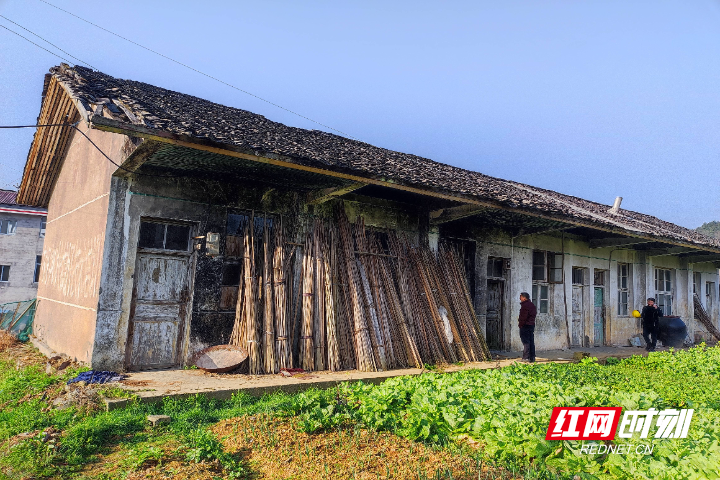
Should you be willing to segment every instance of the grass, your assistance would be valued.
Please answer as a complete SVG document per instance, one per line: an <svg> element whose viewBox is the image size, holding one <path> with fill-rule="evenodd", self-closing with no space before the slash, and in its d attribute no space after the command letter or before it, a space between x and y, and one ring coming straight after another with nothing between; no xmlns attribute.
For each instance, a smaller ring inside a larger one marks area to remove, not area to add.
<svg viewBox="0 0 720 480"><path fill-rule="evenodd" d="M599 364L588 358L577 364L523 365L494 370L444 374L440 368L418 377L402 377L377 386L351 384L335 389L291 395L281 393L255 398L241 393L223 401L198 396L148 405L132 400L127 408L106 412L91 402L63 409L53 408L53 400L63 394L65 382L79 370L46 375L43 358L29 347L7 342L0 334L0 479L36 478L101 480L159 478L206 480L225 478L290 478L319 480L325 478L378 479L513 479L542 480L569 479L578 474L589 479L583 465L555 456L550 463L533 461L512 444L524 428L527 439L538 442L536 451L540 453L549 415L541 410L548 405L527 403L522 406L537 425L523 419L507 437L501 437L504 427L485 429L480 423L471 423L481 434L458 435L465 424L462 416L473 399L492 402L485 407L487 420L514 421L517 394L508 395L514 382L521 382L537 400L551 390L569 401L584 392L611 400L614 391L638 395L652 385L656 405L720 409L720 354L714 349L661 354ZM153 428L145 419L150 414L170 415L172 422ZM120 388L105 386L97 390L104 395L117 398L125 395ZM463 398L472 386L474 397Z"/></svg>
<svg viewBox="0 0 720 480"><path fill-rule="evenodd" d="M28 346L10 342L0 354L0 478L95 479L99 480L148 478L207 479L232 478L275 478L288 467L296 470L295 478L353 478L360 479L417 478L421 479L518 478L517 474L488 464L478 465L470 449L454 445L434 446L419 444L386 432L379 435L366 429L344 427L316 436L297 432L297 419L284 418L276 421L276 414L292 410L300 397L279 393L258 398L238 393L229 400L221 401L199 396L183 399L166 399L163 403L149 404L132 401L127 408L106 412L97 405L72 406L61 410L52 407L52 401L60 395L67 380L78 373L78 368L59 374L45 374L43 357ZM173 422L152 428L145 418L151 414L169 415ZM97 392L115 398L123 396L122 390L115 387L102 387ZM278 460L278 451L293 458L289 465ZM245 435L239 441L229 434L241 428ZM356 455L351 455L350 446L357 449ZM531 473L531 478L546 478Z"/></svg>

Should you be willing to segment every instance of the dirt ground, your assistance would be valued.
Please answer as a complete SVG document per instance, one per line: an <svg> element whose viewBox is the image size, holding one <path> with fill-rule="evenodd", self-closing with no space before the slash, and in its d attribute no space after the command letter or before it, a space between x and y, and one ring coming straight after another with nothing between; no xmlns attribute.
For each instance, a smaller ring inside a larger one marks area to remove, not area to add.
<svg viewBox="0 0 720 480"><path fill-rule="evenodd" d="M380 372L361 372L356 370L337 372L313 372L287 377L276 375L214 374L195 369L180 369L149 371L129 373L127 378L122 382L123 386L145 400L154 401L164 397L188 395L202 393L219 398L228 398L233 392L244 391L252 395L281 390L289 393L306 389L311 387L326 388L341 382L359 380L370 382L379 382L388 378L407 375L417 375L427 370L413 368ZM567 362L575 360L575 355L582 352L602 360L608 357L626 358L635 355L646 355L644 348L628 347L592 347L538 352L537 362ZM439 368L447 372L471 369L485 369L505 367L520 360L523 352L493 352L493 361L448 365Z"/></svg>

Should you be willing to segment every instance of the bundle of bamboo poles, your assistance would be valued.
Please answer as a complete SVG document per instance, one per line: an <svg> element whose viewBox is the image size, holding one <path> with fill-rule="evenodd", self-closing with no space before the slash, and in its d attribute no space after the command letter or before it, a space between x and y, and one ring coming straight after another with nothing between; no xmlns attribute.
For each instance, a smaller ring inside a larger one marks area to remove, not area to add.
<svg viewBox="0 0 720 480"><path fill-rule="evenodd" d="M342 247L342 261L345 265L344 272L346 276L342 281L347 282L347 295L351 308L348 316L352 319L356 360L356 369L363 371L376 371L378 368L376 363L365 313L363 297L363 287L355 257L354 243L349 222L343 209L338 209L337 218L340 240Z"/></svg>
<svg viewBox="0 0 720 480"><path fill-rule="evenodd" d="M720 332L713 324L710 317L701 302L698 295L694 293L694 317L700 321L705 327L716 339L720 340Z"/></svg>
<svg viewBox="0 0 720 480"><path fill-rule="evenodd" d="M338 208L331 222L309 217L302 227L296 224L292 232L288 231L281 218L249 217L243 225L242 280L239 288L235 322L230 343L246 347L249 355L249 374L276 373L281 369L301 367L305 370L331 370L356 369L364 371L375 371L434 363L487 360L489 353L475 316L460 254L453 248L443 245L435 253L426 245L413 245L405 235L367 229L361 216L351 226L343 208Z"/></svg>
<svg viewBox="0 0 720 480"><path fill-rule="evenodd" d="M273 287L273 262L272 257L273 247L271 243L270 226L266 216L263 223L263 279L264 283L263 298L263 333L262 337L263 347L264 373L278 373L275 352L276 343L274 323L275 324L274 312Z"/></svg>

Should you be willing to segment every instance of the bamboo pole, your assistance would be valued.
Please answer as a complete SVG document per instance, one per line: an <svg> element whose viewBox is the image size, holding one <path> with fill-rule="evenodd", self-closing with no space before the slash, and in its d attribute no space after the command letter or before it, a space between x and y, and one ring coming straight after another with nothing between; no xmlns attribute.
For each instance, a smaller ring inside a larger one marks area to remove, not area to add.
<svg viewBox="0 0 720 480"><path fill-rule="evenodd" d="M316 218L313 239L315 278L315 282L313 337L315 370L325 370L325 313L325 260L324 256L325 230L323 221Z"/></svg>
<svg viewBox="0 0 720 480"><path fill-rule="evenodd" d="M313 346L314 304L314 268L313 249L314 243L312 233L307 232L304 250L302 276L302 320L300 342L300 360L302 368L305 370L311 371L315 369Z"/></svg>
<svg viewBox="0 0 720 480"><path fill-rule="evenodd" d="M337 214L337 218L343 251L343 255L348 275L347 282L350 301L352 308L353 329L355 344L356 362L356 368L361 371L377 371L377 366L374 360L374 356L366 319L364 315L363 301L361 297L362 293L362 287L355 260L354 247L349 223L345 214L344 208L341 204Z"/></svg>
<svg viewBox="0 0 720 480"><path fill-rule="evenodd" d="M285 258L284 227L281 217L275 226L275 245L273 259L273 273L274 293L276 342L277 360L277 369L283 369L292 368L291 357L291 350L289 326L287 311L288 302L286 296L288 272L286 266L292 258Z"/></svg>

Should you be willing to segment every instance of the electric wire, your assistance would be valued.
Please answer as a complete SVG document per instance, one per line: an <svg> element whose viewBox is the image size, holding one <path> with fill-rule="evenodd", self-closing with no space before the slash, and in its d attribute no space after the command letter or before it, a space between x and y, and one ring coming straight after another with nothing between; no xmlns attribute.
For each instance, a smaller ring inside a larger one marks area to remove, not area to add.
<svg viewBox="0 0 720 480"><path fill-rule="evenodd" d="M79 133L99 152L112 164L116 166L119 169L132 174L144 176L166 178L181 178L187 175L160 175L147 173L143 173L127 169L113 160L99 147L81 130L76 126L81 122L79 121L73 124L64 123L58 124L48 124L26 125L0 126L0 129L16 129L29 128L50 127L54 127L58 126L63 127L70 127Z"/></svg>
<svg viewBox="0 0 720 480"><path fill-rule="evenodd" d="M0 23L0 27L22 38L45 51L69 63L69 64L73 64L73 62L64 57L61 56L36 43L24 36L5 26Z"/></svg>
<svg viewBox="0 0 720 480"><path fill-rule="evenodd" d="M44 38L23 26L3 15L0 15L0 17L19 27L45 42L65 54L83 64L88 66L94 70L99 70L87 62L86 62L74 56L68 52Z"/></svg>
<svg viewBox="0 0 720 480"><path fill-rule="evenodd" d="M186 68L206 77L216 81L236 90L251 96L266 103L288 112L309 121L328 129L337 132L346 137L351 139L358 140L358 139L348 134L296 112L268 100L201 71L161 53L136 42L81 17L71 12L61 8L45 0L39 0L39 1L76 18L95 27L135 45L157 55Z"/></svg>

